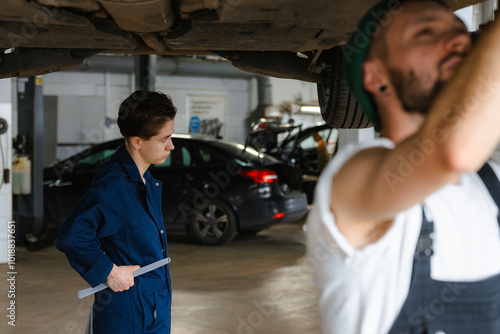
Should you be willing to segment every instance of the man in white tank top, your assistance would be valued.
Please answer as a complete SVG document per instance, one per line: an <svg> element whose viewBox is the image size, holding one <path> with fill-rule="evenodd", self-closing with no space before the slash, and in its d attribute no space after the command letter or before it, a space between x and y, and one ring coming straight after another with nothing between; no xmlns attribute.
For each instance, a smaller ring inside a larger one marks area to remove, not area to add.
<svg viewBox="0 0 500 334"><path fill-rule="evenodd" d="M473 49L464 23L440 1L389 1L379 2L361 21L344 51L350 88L381 135L379 139L342 148L324 170L317 184L315 202L307 221L308 251L320 292L320 309L323 332L336 334L401 333L500 333L500 314L494 313L483 320L482 315L498 306L496 301L486 301L500 286L500 231L497 218L498 208L484 183L476 172L484 165L500 140L500 21L495 21L483 33ZM500 166L490 162L494 181L500 173ZM484 305L484 309L468 309L469 304ZM434 294L420 298L427 290Z"/></svg>

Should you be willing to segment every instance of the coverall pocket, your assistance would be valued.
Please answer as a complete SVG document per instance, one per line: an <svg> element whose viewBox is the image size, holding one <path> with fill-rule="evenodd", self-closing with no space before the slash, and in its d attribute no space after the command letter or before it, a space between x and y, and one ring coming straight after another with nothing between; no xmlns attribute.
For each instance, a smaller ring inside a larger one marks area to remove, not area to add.
<svg viewBox="0 0 500 334"><path fill-rule="evenodd" d="M135 264L142 264L145 259L150 260L144 264L147 264L153 262L153 260L158 258L159 253L161 257L162 251L161 244L159 240L157 226L152 222L148 222L133 229L126 230L126 239L128 250L128 254L130 257L130 261Z"/></svg>
<svg viewBox="0 0 500 334"><path fill-rule="evenodd" d="M168 291L161 292L155 292L156 315L157 315L154 325L155 332L160 333L170 333L171 327L170 301L170 297Z"/></svg>
<svg viewBox="0 0 500 334"><path fill-rule="evenodd" d="M139 298L142 308L142 312L144 317L143 322L143 330L147 331L149 329L155 324L155 319L157 315L155 314L156 308L155 292L139 292Z"/></svg>
<svg viewBox="0 0 500 334"><path fill-rule="evenodd" d="M143 329L145 333L157 333L159 334L170 333L171 322L170 315L170 309L169 296L167 291L162 292L143 292L139 294L139 298L142 308L144 319Z"/></svg>
<svg viewBox="0 0 500 334"><path fill-rule="evenodd" d="M98 312L94 312L93 319L93 334L112 334L116 333L117 334L122 332L122 313L114 311L103 311Z"/></svg>

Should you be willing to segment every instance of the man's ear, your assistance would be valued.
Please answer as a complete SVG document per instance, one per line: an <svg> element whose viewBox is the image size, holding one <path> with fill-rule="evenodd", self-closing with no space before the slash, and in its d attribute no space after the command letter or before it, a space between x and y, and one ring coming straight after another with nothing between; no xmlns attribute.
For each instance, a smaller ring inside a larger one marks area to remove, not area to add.
<svg viewBox="0 0 500 334"><path fill-rule="evenodd" d="M141 148L142 140L142 139L136 136L132 136L131 138L130 136L130 142L133 147L134 148L138 150Z"/></svg>
<svg viewBox="0 0 500 334"><path fill-rule="evenodd" d="M385 78L382 74L381 67L380 69L381 64L376 60L370 60L363 63L363 85L366 90L370 93L374 95L379 95L377 94L385 93L385 89L387 88L387 83Z"/></svg>

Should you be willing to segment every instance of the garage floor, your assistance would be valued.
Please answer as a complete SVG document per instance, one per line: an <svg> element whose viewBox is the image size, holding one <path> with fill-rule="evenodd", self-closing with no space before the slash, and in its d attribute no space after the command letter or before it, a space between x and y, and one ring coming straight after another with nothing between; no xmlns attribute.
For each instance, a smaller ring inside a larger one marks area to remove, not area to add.
<svg viewBox="0 0 500 334"><path fill-rule="evenodd" d="M208 333L213 334L233 334L272 333L282 334L305 333L312 334L320 332L317 306L317 294L305 254L306 250L302 228L303 220L294 224L275 226L256 235L238 237L229 244L222 247L204 247L188 241L169 239L169 255L173 261L170 265L173 293L172 320L172 334ZM0 264L0 333L60 334L73 333L83 333L92 297L79 300L76 296L77 291L88 286L69 265L64 255L53 247L31 252L19 246L16 253L15 301L16 309L16 328L7 325L8 290L7 277L8 268L6 264Z"/></svg>

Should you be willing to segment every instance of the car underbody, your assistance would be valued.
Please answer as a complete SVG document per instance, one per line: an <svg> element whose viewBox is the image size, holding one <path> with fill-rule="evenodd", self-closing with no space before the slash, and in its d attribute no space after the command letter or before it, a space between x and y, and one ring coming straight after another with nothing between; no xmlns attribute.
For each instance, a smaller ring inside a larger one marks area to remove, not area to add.
<svg viewBox="0 0 500 334"><path fill-rule="evenodd" d="M346 42L362 14L370 8L377 0L217 0L2 0L0 4L0 78L39 75L73 68L81 64L84 59L100 53L124 54L187 55L217 55L229 60L235 66L245 71L277 77L302 80L319 84L319 93L328 100L331 77L336 76L334 48ZM455 10L481 1L476 0L448 0L448 4ZM368 123L363 121L351 127L364 127Z"/></svg>

